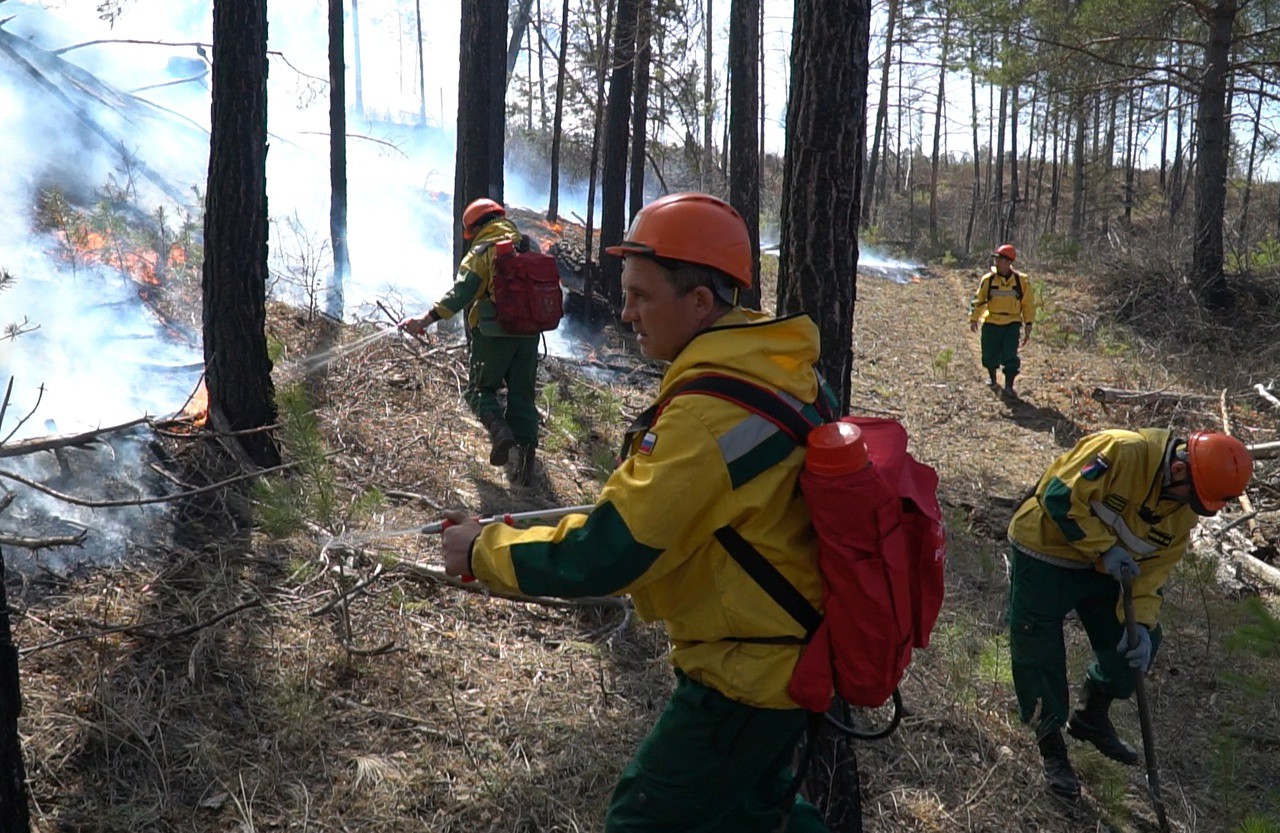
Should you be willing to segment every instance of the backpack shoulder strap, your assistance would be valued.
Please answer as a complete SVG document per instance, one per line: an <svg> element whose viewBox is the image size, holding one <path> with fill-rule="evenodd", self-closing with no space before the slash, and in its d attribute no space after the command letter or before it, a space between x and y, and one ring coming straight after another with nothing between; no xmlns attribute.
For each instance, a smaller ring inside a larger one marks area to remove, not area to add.
<svg viewBox="0 0 1280 833"><path fill-rule="evenodd" d="M738 378L719 374L705 374L694 378L679 387L663 404L669 403L675 396L695 393L714 396L733 403L774 423L798 445L804 444L810 431L817 426L772 390ZM784 575L731 525L725 525L714 532L715 537L733 559L769 596L804 628L808 641L822 622L822 615ZM818 400L820 412L827 412L820 384Z"/></svg>
<svg viewBox="0 0 1280 833"><path fill-rule="evenodd" d="M798 444L804 444L809 432L818 425L811 422L774 391L739 378L720 374L705 374L693 378L675 390L665 402L669 403L676 396L688 394L701 394L713 396L728 401L763 417L776 425ZM820 389L818 402L822 402L822 393Z"/></svg>
<svg viewBox="0 0 1280 833"><path fill-rule="evenodd" d="M822 621L822 615L787 578L732 526L726 525L714 531L715 537L728 553L742 568L768 595L803 627L806 633L806 641L811 638Z"/></svg>

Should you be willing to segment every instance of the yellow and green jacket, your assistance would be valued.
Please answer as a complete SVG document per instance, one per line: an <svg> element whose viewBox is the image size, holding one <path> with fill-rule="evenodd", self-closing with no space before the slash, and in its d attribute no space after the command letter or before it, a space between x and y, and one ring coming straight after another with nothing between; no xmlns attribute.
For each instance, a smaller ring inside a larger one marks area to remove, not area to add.
<svg viewBox="0 0 1280 833"><path fill-rule="evenodd" d="M978 289L971 302L969 318L971 323L983 322L999 325L1021 322L1031 324L1035 319L1034 293L1025 274L1012 270L1008 277L1002 276L993 268L982 277Z"/></svg>
<svg viewBox="0 0 1280 833"><path fill-rule="evenodd" d="M628 593L644 620L663 620L673 644L671 662L689 677L749 705L767 708L796 708L785 690L800 652L800 645L733 641L743 639L804 638L804 629L734 561L713 536L717 529L729 524L764 556L818 609L822 609L822 583L817 566L817 542L797 483L805 452L768 420L714 396L692 393L671 398L650 427L633 438L628 455L609 478L590 514L566 516L557 526L517 530L497 523L485 527L472 548L471 569L476 578L506 591L566 597ZM663 402L679 385L700 374L718 373L742 378L792 397L797 408L821 395L814 367L819 355L819 336L813 321L803 315L777 319L736 307L686 345L666 372L656 401ZM806 415L819 421L811 404Z"/></svg>
<svg viewBox="0 0 1280 833"><path fill-rule="evenodd" d="M521 235L514 223L504 218L499 218L484 225L473 239L471 248L459 265L454 284L448 293L433 307L440 320L449 318L471 305L468 320L469 329L478 329L483 335L500 336L508 335L497 322L497 311L493 297L492 278L494 270L495 244L504 240L519 243Z"/></svg>
<svg viewBox="0 0 1280 833"><path fill-rule="evenodd" d="M1008 529L1009 540L1017 549L1033 557L1068 568L1102 570L1101 555L1115 544L1127 549L1142 570L1132 584L1137 619L1152 628L1156 623L1161 602L1161 591L1173 566L1183 557L1189 541L1189 532L1200 519L1187 504L1161 497L1174 438L1168 429L1109 429L1086 436L1076 446L1056 459L1039 481L1035 494L1017 509ZM1118 604L1117 617L1123 619L1123 606Z"/></svg>

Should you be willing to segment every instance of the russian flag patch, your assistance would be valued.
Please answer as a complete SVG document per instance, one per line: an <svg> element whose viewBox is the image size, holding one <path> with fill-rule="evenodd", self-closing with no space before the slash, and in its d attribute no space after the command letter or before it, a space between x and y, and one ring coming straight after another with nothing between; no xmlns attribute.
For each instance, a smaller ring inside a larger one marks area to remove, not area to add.
<svg viewBox="0 0 1280 833"><path fill-rule="evenodd" d="M640 441L637 451L638 453L647 455L651 454L656 444L657 438L656 434L652 432L647 432Z"/></svg>
<svg viewBox="0 0 1280 833"><path fill-rule="evenodd" d="M1103 476L1110 469L1110 462L1103 456L1099 453L1087 464L1082 468L1080 474L1083 479L1093 481Z"/></svg>

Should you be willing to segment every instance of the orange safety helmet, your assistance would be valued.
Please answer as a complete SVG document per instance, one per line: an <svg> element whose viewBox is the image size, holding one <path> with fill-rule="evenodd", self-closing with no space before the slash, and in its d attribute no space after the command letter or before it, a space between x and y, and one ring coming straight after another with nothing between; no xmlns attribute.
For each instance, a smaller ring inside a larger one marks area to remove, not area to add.
<svg viewBox="0 0 1280 833"><path fill-rule="evenodd" d="M1187 459L1190 470L1192 488L1199 503L1211 514L1221 509L1227 501L1238 497L1243 493L1251 478L1253 469L1253 457L1239 439L1226 434L1211 432L1195 432L1187 439Z"/></svg>
<svg viewBox="0 0 1280 833"><path fill-rule="evenodd" d="M1017 257L1017 253L1015 247L1010 244L1003 244L995 249L993 254L997 256L1002 256L1007 258L1012 262L1016 261Z"/></svg>
<svg viewBox="0 0 1280 833"><path fill-rule="evenodd" d="M604 251L619 256L630 254L680 261L711 267L725 273L744 289L750 289L753 281L751 241L745 221L739 213L725 201L704 193L688 192L662 196L642 208L634 217L623 241L618 245L607 247Z"/></svg>
<svg viewBox="0 0 1280 833"><path fill-rule="evenodd" d="M464 210L462 218L463 232L464 239L470 240L474 237L475 229L472 227L490 215L506 216L506 210L500 203L488 198L480 198L469 203Z"/></svg>

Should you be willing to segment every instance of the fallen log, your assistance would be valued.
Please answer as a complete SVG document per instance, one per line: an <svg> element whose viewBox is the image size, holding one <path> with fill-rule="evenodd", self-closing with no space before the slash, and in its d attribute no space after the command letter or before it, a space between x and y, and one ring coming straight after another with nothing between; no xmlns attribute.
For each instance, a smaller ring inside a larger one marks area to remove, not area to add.
<svg viewBox="0 0 1280 833"><path fill-rule="evenodd" d="M89 530L83 530L75 535L40 538L33 538L16 536L0 533L0 546L13 546L35 551L57 547L68 546L81 547L89 533Z"/></svg>
<svg viewBox="0 0 1280 833"><path fill-rule="evenodd" d="M148 422L147 416L119 424L72 435L49 436L29 439L0 446L0 458L14 457L46 450L54 450L85 445L96 440L102 435L129 429Z"/></svg>
<svg viewBox="0 0 1280 833"><path fill-rule="evenodd" d="M1278 399L1271 393L1269 389L1259 383L1254 386L1254 390L1266 401L1274 407L1280 410L1280 399Z"/></svg>
<svg viewBox="0 0 1280 833"><path fill-rule="evenodd" d="M1206 402L1216 400L1218 396L1193 393L1161 390L1155 391L1138 391L1108 388L1104 387L1095 387L1091 394L1091 398L1103 404L1143 404L1168 403L1177 404L1189 401Z"/></svg>

